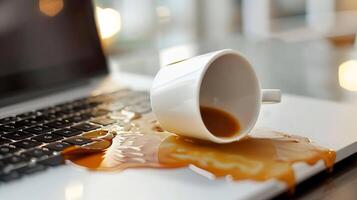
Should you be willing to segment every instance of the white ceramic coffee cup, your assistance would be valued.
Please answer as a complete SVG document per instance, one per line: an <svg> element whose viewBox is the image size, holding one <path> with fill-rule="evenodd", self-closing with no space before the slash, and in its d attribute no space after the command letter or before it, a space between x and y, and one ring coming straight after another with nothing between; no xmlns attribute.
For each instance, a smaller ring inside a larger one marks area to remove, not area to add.
<svg viewBox="0 0 357 200"><path fill-rule="evenodd" d="M230 49L224 49L195 57L168 65L162 68L157 74L153 82L151 90L151 105L154 113L163 129L176 134L210 141L218 143L227 143L236 141L246 136L256 123L260 110L261 103L273 103L280 102L281 98L280 90L262 90L256 74L252 66L245 57L238 52ZM239 133L230 137L218 137L211 133L206 127L202 119L200 109L200 105L217 108L226 111L238 119L241 128Z"/></svg>

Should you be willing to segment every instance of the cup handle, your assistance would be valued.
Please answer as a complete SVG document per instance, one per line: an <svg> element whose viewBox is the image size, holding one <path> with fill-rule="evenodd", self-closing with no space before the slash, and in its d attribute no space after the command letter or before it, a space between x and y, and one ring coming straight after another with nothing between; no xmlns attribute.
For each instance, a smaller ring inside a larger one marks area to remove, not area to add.
<svg viewBox="0 0 357 200"><path fill-rule="evenodd" d="M278 89L262 89L262 103L264 104L268 104L277 103L281 102L281 91Z"/></svg>

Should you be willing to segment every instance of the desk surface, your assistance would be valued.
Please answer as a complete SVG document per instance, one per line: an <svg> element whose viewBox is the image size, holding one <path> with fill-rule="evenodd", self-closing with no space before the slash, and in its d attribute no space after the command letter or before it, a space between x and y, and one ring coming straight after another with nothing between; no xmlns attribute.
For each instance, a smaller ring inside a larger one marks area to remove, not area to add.
<svg viewBox="0 0 357 200"><path fill-rule="evenodd" d="M340 103L357 104L357 92L349 91L340 86L338 70L341 63L353 59L357 59L357 50L350 46L337 47L325 40L305 41L299 42L287 43L280 41L267 40L261 41L251 41L238 36L220 41L203 41L185 46L187 52L193 52L191 56L223 48L230 48L238 50L247 56L254 66L264 88L280 88L285 93L303 96L332 101ZM293 196L289 195L288 197L294 199L334 199L343 197L343 199L357 199L357 190L355 189L357 185L357 156L356 154L337 165L332 173L323 173L312 179L304 182L298 186L296 192ZM120 69L135 72L142 72L143 66L136 68L136 65L127 65L123 62ZM145 73L154 74L158 68L147 66ZM150 55L151 59L155 58L155 51L144 52ZM286 194L278 197L278 199L286 199ZM156 63L150 62L146 61L146 63ZM180 46L181 50L184 46Z"/></svg>
<svg viewBox="0 0 357 200"><path fill-rule="evenodd" d="M276 200L291 199L301 200L308 199L312 199L331 200L340 199L353 200L357 198L357 192L356 188L357 184L357 154L354 155L347 158L336 165L332 173L328 173L324 172L317 175L313 177L298 185L294 194L293 195L285 193L275 198Z"/></svg>
<svg viewBox="0 0 357 200"><path fill-rule="evenodd" d="M21 181L10 183L0 188L0 199L22 199L31 194L32 199L96 199L100 198L107 199L116 199L119 195L125 199L129 198L134 199L152 198L173 199L202 198L202 194L205 194L205 199L217 199L223 196L227 199L254 199L272 196L283 190L282 185L273 180L265 182L253 182L249 181L235 182L228 182L224 180L211 181L186 169L161 171L157 170L128 170L122 173L93 173L68 166L64 166L26 178ZM286 95L281 104L264 106L258 126L271 128L296 133L307 136L319 144L338 150L337 155L337 161L357 150L356 146L357 136L353 131L357 129L357 125L351 115L357 115L357 108L330 102L290 95ZM324 163L320 162L313 166L293 164L298 182L308 176L310 172L322 170ZM336 112L336 117L344 120L339 123L328 123L333 119L329 117ZM140 83L135 77L130 81L126 75L128 82L134 82L136 86L142 85L151 86L144 82ZM310 117L304 117L308 107L311 112ZM339 137L340 133L344 133L344 137ZM313 124L309 121L316 118ZM330 195L323 193L324 197ZM175 195L171 196L174 189ZM296 118L301 119L297 123ZM340 139L335 141L335 137ZM348 146L352 148L344 148Z"/></svg>
<svg viewBox="0 0 357 200"><path fill-rule="evenodd" d="M298 185L294 194L286 193L282 194L275 198L277 200L290 198L293 199L324 199L328 200L333 199L357 199L357 193L356 189L357 181L357 153L354 153L353 155L343 160L335 166L333 171L329 173L323 172L303 182ZM292 104L297 104L297 107L314 107L314 112L319 105L324 108L321 113L331 111L325 108L329 106L328 105L340 107L340 111L350 106L343 103L320 101L321 98L308 98L289 96L288 99L289 103L280 105L278 109L281 110L288 110ZM294 114L283 112L279 112L274 105L267 105L263 110L259 119L263 119L258 122L258 126L268 127L271 124L279 124L274 121L279 120L284 121L283 117L291 119ZM305 131L318 133L325 130L319 128L311 123L307 126L309 119L305 120L307 121L299 122L302 124L291 122L279 127L278 129L299 133L303 133ZM321 141L324 145L333 146L336 144L329 144L327 139L320 140L320 138L310 138L316 141ZM351 117L339 115L341 117L345 117L351 120L342 122L348 124L353 121L352 115ZM301 116L305 111L295 108L297 110L296 116ZM321 125L324 119L318 119L313 121ZM341 133L348 130L348 126L342 126L344 127ZM127 82L128 83L137 78L134 75L133 79L128 79ZM327 117L325 118L333 120L335 119L332 115L331 118ZM136 85L146 85L144 81L143 83L139 83ZM313 113L310 117L315 115L319 115L319 113ZM271 116L278 113L281 116ZM140 87L137 89L145 89L145 87ZM357 107L352 111L351 112L357 111ZM272 121L265 119L275 119ZM339 119L334 122L339 123ZM349 138L345 138L346 142ZM350 114L346 112L348 116Z"/></svg>

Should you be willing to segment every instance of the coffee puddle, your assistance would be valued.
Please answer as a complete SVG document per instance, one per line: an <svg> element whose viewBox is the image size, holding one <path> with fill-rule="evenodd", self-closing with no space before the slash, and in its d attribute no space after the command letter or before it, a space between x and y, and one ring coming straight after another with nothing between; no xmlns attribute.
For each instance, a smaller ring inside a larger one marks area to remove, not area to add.
<svg viewBox="0 0 357 200"><path fill-rule="evenodd" d="M303 162L312 165L321 160L323 160L327 169L331 169L334 163L335 157L335 152L314 144L308 139L304 137L289 135L282 133L269 130L262 130L254 134L241 141L228 144L216 144L179 137L162 131L158 125L152 120L151 116L147 117L142 118L129 123L126 127L120 126L116 126L108 127L104 130L87 133L83 136L97 141L84 147L72 147L64 150L62 153L66 159L76 166L81 166L90 170L119 171L130 168L150 167L151 168L176 168L194 166L216 177L229 177L234 180L250 180L263 181L274 178L284 182L291 188L295 185L295 179L292 165L297 162Z"/></svg>

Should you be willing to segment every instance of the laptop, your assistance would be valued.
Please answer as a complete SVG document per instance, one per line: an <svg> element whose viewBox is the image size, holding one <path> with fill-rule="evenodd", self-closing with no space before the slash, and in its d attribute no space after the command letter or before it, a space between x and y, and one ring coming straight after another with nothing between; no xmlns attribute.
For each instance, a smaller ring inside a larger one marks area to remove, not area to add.
<svg viewBox="0 0 357 200"><path fill-rule="evenodd" d="M109 123L102 118L111 115L112 111L123 109L133 112L144 114L152 112L149 105L148 92L117 88L110 84L102 85L108 72L106 60L101 47L95 24L92 2L85 0L77 0L57 1L57 7L39 7L39 1L10 0L0 2L0 113L0 199L64 199L68 200L81 199L254 199L268 199L286 190L286 185L276 180L262 182L248 181L229 181L225 179L211 180L195 172L195 168L185 168L161 170L151 169L131 169L121 172L95 172L65 164L58 152L72 145L86 145L91 142L81 136L85 132L98 129ZM271 128L288 132L299 133L310 138L319 144L335 149L337 153L336 163L356 152L357 126L353 119L357 112L355 108L325 101L289 95L285 95L282 104L275 106L264 106L257 126ZM293 166L298 183L325 169L323 163L319 162L311 167L300 162ZM129 82L131 87L149 90L151 78L126 75L119 78L124 82ZM339 123L330 123L330 116L340 119ZM305 109L309 108L309 116L305 116ZM104 90L110 88L110 93Z"/></svg>
<svg viewBox="0 0 357 200"><path fill-rule="evenodd" d="M50 104L44 100L42 105L37 107L29 106L13 105L21 102L66 91L88 87L94 79L99 79L108 73L108 69L105 57L102 50L95 23L92 1L65 1L54 15L56 3L47 8L38 1L30 1L2 1L0 7L5 10L1 14L0 31L0 83L0 104L2 108L0 123L0 181L5 183L64 163L59 152L72 145L82 145L92 142L80 136L84 132L95 130L109 123L103 116L108 115L111 111L121 109L135 110L142 113L150 111L147 93L124 90L112 92L111 94L82 96L58 103ZM112 106L120 95L120 108ZM142 107L140 111L136 105L147 105L147 109ZM15 110L27 110L21 112ZM136 101L139 98L143 100ZM110 97L110 101L106 100Z"/></svg>

